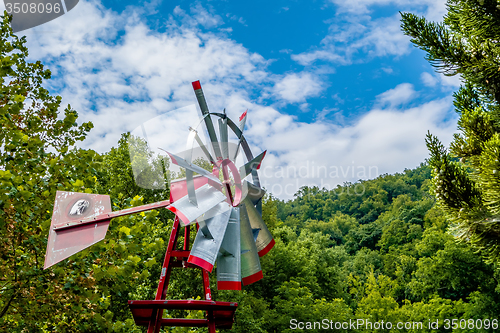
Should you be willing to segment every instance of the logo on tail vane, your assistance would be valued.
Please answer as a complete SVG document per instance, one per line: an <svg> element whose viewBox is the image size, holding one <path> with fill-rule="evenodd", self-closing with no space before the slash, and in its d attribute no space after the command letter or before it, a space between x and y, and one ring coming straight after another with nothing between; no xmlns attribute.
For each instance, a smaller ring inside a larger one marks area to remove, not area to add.
<svg viewBox="0 0 500 333"><path fill-rule="evenodd" d="M89 206L90 205L89 201L88 201L84 199L80 199L73 205L69 213L70 216L79 215L83 215L86 210Z"/></svg>

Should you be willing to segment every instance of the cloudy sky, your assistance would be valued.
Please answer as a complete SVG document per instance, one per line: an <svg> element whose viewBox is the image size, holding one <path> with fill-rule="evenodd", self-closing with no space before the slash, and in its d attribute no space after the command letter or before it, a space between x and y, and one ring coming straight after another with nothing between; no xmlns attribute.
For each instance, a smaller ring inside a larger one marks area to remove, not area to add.
<svg viewBox="0 0 500 333"><path fill-rule="evenodd" d="M52 70L54 79L47 81L48 88L79 112L80 121L92 121L95 127L81 146L104 152L115 146L122 133L130 131L159 115L168 122L164 136L186 138L187 126L177 109L189 110L196 101L191 85L191 81L200 80L210 109L214 112L224 109L234 120L248 108L248 118L245 133L255 154L268 149L261 171L264 186L276 196L283 199L291 198L302 185L315 185L329 189L346 181L374 178L380 174L400 172L418 166L428 155L424 140L428 129L447 144L456 130L456 116L452 107L452 94L460 84L459 78L439 75L424 59L424 53L414 48L400 30L400 11L410 11L436 21L441 20L446 10L443 0L297 0L207 1L159 0L144 1L108 0L81 0L75 8L63 16L43 25L18 33L27 36L31 60L40 60Z"/></svg>

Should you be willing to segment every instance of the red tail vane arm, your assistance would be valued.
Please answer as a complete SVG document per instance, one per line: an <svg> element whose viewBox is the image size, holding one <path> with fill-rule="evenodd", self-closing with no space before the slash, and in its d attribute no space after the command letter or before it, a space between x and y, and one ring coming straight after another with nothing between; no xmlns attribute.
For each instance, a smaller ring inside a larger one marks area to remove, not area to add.
<svg viewBox="0 0 500 333"><path fill-rule="evenodd" d="M65 223L54 227L53 230L58 231L67 229L88 224L100 222L104 221L109 220L116 217L124 216L136 213L155 209L164 208L170 205L170 200L166 200L158 202L139 206L117 211L102 214L92 217L78 221Z"/></svg>

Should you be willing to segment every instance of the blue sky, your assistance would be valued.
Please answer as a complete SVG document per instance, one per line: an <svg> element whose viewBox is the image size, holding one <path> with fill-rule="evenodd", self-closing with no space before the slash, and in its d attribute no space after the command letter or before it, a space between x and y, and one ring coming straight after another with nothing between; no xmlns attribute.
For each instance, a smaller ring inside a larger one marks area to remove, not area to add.
<svg viewBox="0 0 500 333"><path fill-rule="evenodd" d="M267 189L279 198L290 199L300 186L309 185L331 188L346 181L373 178L381 174L398 172L415 167L427 157L424 139L428 129L447 144L456 130L456 116L452 108L452 94L460 84L459 78L439 75L424 59L424 54L412 46L408 38L400 32L399 11L411 11L439 22L445 13L445 1L375 0L215 1L153 1L81 0L74 9L56 20L23 32L27 37L31 60L42 60L53 72L53 79L47 82L51 92L59 94L79 112L81 121L92 121L96 126L82 146L104 152L116 145L121 133L131 131L145 121L163 113L195 103L190 82L200 79L211 111L226 109L232 118L249 109L246 135L255 153L268 149L261 175ZM179 133L168 133L183 136L185 132L179 122ZM173 116L169 125L177 125Z"/></svg>

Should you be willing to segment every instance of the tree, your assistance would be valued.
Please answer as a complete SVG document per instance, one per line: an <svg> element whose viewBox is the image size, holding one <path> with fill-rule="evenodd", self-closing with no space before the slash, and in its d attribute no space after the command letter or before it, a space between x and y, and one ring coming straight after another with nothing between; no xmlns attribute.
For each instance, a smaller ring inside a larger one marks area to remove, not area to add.
<svg viewBox="0 0 500 333"><path fill-rule="evenodd" d="M61 322L61 326L70 325L72 314L68 314L68 303L76 304L75 312L81 308L80 316L91 316L92 305L85 306L86 294L92 289L93 281L87 276L72 275L73 285L79 292L67 293L66 276L62 271L42 271L43 259L51 217L51 213L56 190L83 190L94 185L95 161L100 158L95 152L72 148L76 141L81 141L92 127L92 123L76 124L77 112L68 105L63 115L59 115L61 96L51 96L42 85L43 81L49 79L51 74L40 62L30 63L26 61L28 54L25 37L19 38L12 33L8 16L3 16L0 26L0 198L0 254L0 330L12 332L23 331L36 332L47 328L47 323L39 319L46 318Z"/></svg>
<svg viewBox="0 0 500 333"><path fill-rule="evenodd" d="M497 0L447 0L448 11L442 23L435 23L409 13L402 13L402 28L405 34L412 37L411 41L427 53L426 58L438 71L448 76L459 75L465 84L454 94L454 106L459 115L458 126L460 133L455 134L449 150L434 136L429 133L426 139L427 146L430 152L429 164L433 169L433 191L436 195L439 206L443 208L451 222L452 233L463 241L469 242L478 249L492 261L498 261L500 257L500 148L500 10Z"/></svg>
<svg viewBox="0 0 500 333"><path fill-rule="evenodd" d="M484 263L479 256L475 254L469 245L455 242L452 236L432 228L426 230L423 240L416 246L420 254L426 254L430 256L420 258L416 264L416 269L413 273L413 280L406 285L412 300L418 301L431 299L434 294L447 299L456 300L461 299L465 301L468 296L480 288L481 292L485 294L496 294L494 290L498 282L493 278L494 272L493 267Z"/></svg>

